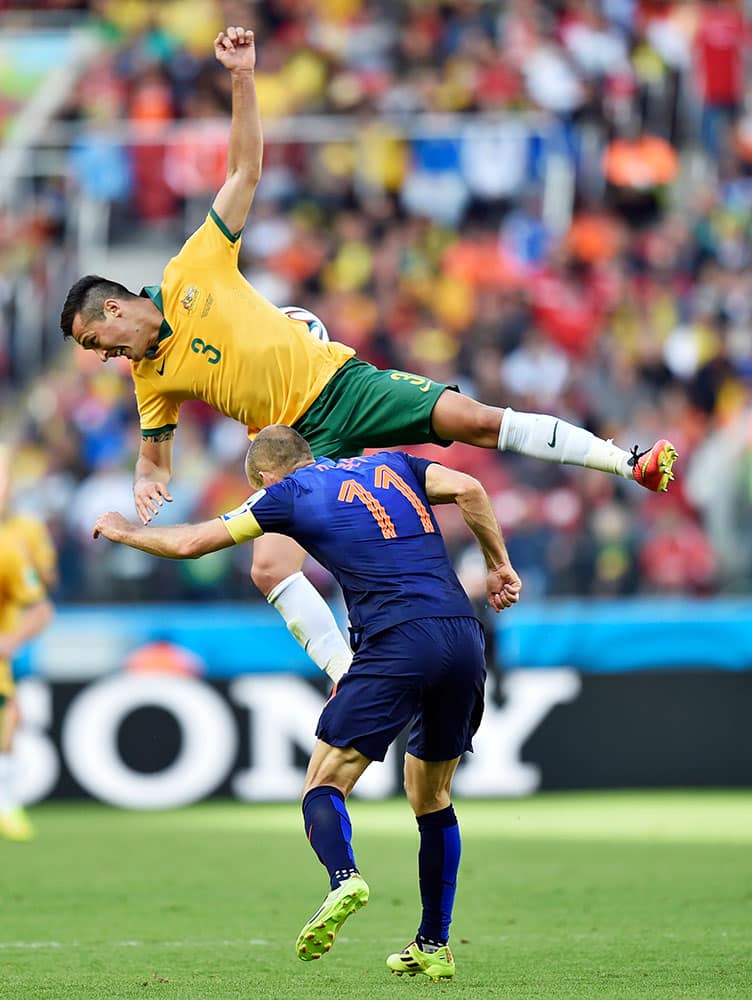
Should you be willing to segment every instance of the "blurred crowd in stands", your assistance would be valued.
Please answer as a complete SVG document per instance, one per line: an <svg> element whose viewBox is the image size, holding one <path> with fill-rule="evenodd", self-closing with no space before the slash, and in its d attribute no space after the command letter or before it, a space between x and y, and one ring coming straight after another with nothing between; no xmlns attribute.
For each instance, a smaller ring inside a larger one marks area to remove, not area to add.
<svg viewBox="0 0 752 1000"><path fill-rule="evenodd" d="M752 117L747 115L749 28L741 3L650 0L496 0L271 0L244 2L57 1L39 5L88 26L99 47L50 123L66 136L64 175L36 177L23 202L0 208L0 377L7 410L3 434L16 440L18 503L47 517L61 549L61 600L236 597L248 595L248 553L232 551L180 567L89 541L94 517L105 508L132 512L131 479L139 429L126 361L106 364L65 344L55 326L45 332L41 371L17 360L24 303L45 302L32 315L47 327L78 267L71 221L78 199L106 207L106 244L165 246L165 260L204 214L223 178L230 80L211 55L211 39L226 24L252 24L258 48L257 85L267 137L264 173L243 241L241 267L251 282L278 305L299 304L321 315L331 335L379 366L404 368L452 383L487 403L558 414L628 448L669 436L681 455L669 496L656 497L621 479L460 446L421 450L480 477L492 495L527 596L733 593L748 589L752 575L752 323ZM242 474L244 431L193 403L183 407L177 435L171 520L213 516L248 494ZM441 510L443 528L467 581L477 586L477 567L456 512ZM0 96L0 133L14 108ZM12 15L18 30L31 23L28 11Z"/></svg>

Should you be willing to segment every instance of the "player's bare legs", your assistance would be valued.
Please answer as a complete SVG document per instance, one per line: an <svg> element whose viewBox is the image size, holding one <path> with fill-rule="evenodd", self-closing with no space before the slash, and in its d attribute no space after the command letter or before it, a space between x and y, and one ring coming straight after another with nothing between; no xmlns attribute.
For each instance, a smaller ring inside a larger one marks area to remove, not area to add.
<svg viewBox="0 0 752 1000"><path fill-rule="evenodd" d="M285 620L288 630L320 669L327 673L335 682L346 672L352 659L352 654L326 602L302 573L302 567L307 553L292 539L281 535L266 534L254 541L251 577L254 583Z"/></svg>
<svg viewBox="0 0 752 1000"><path fill-rule="evenodd" d="M20 722L20 714L17 701L15 696L7 699L0 712L0 754L12 753L14 736Z"/></svg>
<svg viewBox="0 0 752 1000"><path fill-rule="evenodd" d="M445 440L458 441L483 447L512 451L542 460L587 467L633 479L650 490L665 492L668 482L673 479L672 468L678 454L670 442L662 438L643 453L635 446L630 453L618 447L611 440L603 440L584 429L551 415L523 413L482 404L460 393L445 390L437 401L432 414L432 425L435 432Z"/></svg>
<svg viewBox="0 0 752 1000"><path fill-rule="evenodd" d="M439 397L432 412L431 420L434 431L444 440L461 442L487 448L497 448L504 413L504 409L483 404L463 394L452 391L444 391Z"/></svg>
<svg viewBox="0 0 752 1000"><path fill-rule="evenodd" d="M15 762L13 755L13 746L15 734L20 723L20 714L17 699L10 696L0 710L0 834L8 839L23 841L33 838L33 830L24 810L20 808L16 795Z"/></svg>
<svg viewBox="0 0 752 1000"><path fill-rule="evenodd" d="M406 795L416 817L445 809L450 805L452 780L460 759L459 757L446 761L424 761L406 752L404 766L404 782Z"/></svg>
<svg viewBox="0 0 752 1000"><path fill-rule="evenodd" d="M352 747L334 747L319 739L310 758L302 793L303 797L313 788L323 785L331 786L339 789L344 797L348 797L357 782L372 761Z"/></svg>

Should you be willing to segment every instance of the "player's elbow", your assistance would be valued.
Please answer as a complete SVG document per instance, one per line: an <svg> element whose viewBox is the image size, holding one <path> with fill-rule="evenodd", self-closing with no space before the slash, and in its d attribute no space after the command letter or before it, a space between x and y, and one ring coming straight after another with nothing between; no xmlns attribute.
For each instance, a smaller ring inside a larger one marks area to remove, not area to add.
<svg viewBox="0 0 752 1000"><path fill-rule="evenodd" d="M485 495L485 491L481 483L473 477L463 473L455 485L455 502L460 506L470 503L476 502Z"/></svg>
<svg viewBox="0 0 752 1000"><path fill-rule="evenodd" d="M227 180L232 181L237 186L250 193L254 193L260 181L262 172L261 161L253 159L246 162L236 164L232 169L228 171Z"/></svg>

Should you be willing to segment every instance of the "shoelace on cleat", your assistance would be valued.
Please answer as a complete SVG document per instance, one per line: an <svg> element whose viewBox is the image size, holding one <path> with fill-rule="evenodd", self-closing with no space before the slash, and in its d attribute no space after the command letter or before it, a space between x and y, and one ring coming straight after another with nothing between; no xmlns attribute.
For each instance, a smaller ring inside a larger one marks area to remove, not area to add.
<svg viewBox="0 0 752 1000"><path fill-rule="evenodd" d="M628 460L628 466L634 468L640 459L650 451L650 448L640 452L637 444L631 450L629 459Z"/></svg>

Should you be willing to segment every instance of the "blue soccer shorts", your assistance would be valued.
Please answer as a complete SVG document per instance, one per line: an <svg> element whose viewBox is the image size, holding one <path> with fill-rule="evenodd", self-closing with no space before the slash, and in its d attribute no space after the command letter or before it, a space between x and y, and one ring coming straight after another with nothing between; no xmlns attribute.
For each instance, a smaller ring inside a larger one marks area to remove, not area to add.
<svg viewBox="0 0 752 1000"><path fill-rule="evenodd" d="M389 746L404 728L412 722L407 747L409 753L425 761L445 761L453 759L472 748L472 739L480 724L484 707L485 661L483 632L480 623L472 617L436 617L405 622L365 638L356 651L349 671L342 677L322 711L316 733L317 737L332 746L353 747L369 759L383 761Z"/></svg>

